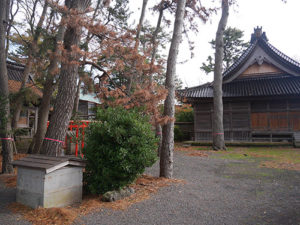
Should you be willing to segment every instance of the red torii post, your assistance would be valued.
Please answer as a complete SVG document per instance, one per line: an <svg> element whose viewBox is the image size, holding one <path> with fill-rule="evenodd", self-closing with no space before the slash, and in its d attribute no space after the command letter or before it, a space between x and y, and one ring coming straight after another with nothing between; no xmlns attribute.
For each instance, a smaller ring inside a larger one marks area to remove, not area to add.
<svg viewBox="0 0 300 225"><path fill-rule="evenodd" d="M75 152L75 156L78 156L78 146L79 132L81 128L81 138L82 136L81 145L81 150L83 150L84 146L84 142L85 128L89 126L88 125L90 121L79 121L80 125L79 125L73 121L71 120L69 123L69 125L68 130L73 131L73 129L76 129L76 139ZM63 148L66 148L67 138L68 138L66 134L64 145ZM47 129L49 125L49 120L47 123ZM70 142L72 139L72 137L70 137ZM82 155L83 157L83 154Z"/></svg>

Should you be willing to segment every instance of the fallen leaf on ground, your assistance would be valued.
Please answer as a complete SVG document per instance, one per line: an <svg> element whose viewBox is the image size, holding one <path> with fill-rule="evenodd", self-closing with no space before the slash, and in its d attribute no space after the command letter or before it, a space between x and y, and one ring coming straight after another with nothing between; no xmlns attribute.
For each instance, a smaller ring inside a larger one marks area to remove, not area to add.
<svg viewBox="0 0 300 225"><path fill-rule="evenodd" d="M0 180L6 185L4 186L11 188L16 187L17 177L15 174L1 174L0 176Z"/></svg>
<svg viewBox="0 0 300 225"><path fill-rule="evenodd" d="M282 169L292 170L296 170L300 171L300 163L287 163L272 161L267 161L260 164L261 167L271 168Z"/></svg>
<svg viewBox="0 0 300 225"><path fill-rule="evenodd" d="M175 151L178 151L183 152L188 155L191 156L204 157L208 157L208 154L204 152L211 150L212 149L207 148L199 150L197 146L190 146L188 147L175 147Z"/></svg>
<svg viewBox="0 0 300 225"><path fill-rule="evenodd" d="M129 186L135 189L135 193L128 197L114 202L102 202L100 196L92 195L84 196L83 200L81 204L62 208L51 208L47 209L43 208L32 209L19 203L13 203L9 205L9 208L12 212L21 214L28 221L36 225L52 224L61 225L65 225L72 224L76 218L94 211L100 210L103 208L109 208L115 210L125 210L134 204L150 198L151 194L156 193L160 188L174 184L184 184L186 181L174 179L170 179L158 177L154 177L147 175L143 175L137 179L135 183Z"/></svg>
<svg viewBox="0 0 300 225"><path fill-rule="evenodd" d="M201 152L194 152L187 154L190 156L206 157L208 157L208 154Z"/></svg>
<svg viewBox="0 0 300 225"><path fill-rule="evenodd" d="M27 156L27 154L16 154L13 156L14 160L18 160ZM0 173L2 173L2 159L3 161L2 155L0 155Z"/></svg>

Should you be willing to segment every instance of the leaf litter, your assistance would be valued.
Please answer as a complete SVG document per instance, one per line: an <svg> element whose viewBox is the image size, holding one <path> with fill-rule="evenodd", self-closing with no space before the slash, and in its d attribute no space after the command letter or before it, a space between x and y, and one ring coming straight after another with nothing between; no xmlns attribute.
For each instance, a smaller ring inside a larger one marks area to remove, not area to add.
<svg viewBox="0 0 300 225"><path fill-rule="evenodd" d="M72 224L77 218L81 216L86 215L94 211L98 211L104 208L115 210L125 210L134 204L141 202L150 198L154 194L161 188L175 184L185 184L184 180L162 178L160 177L154 177L147 175L143 175L137 179L135 183L129 186L135 189L135 193L130 196L120 200L113 202L105 202L101 201L101 196L95 195L88 195L83 197L82 203L62 208L47 208L49 209L42 208L32 209L19 203L13 203L9 204L8 208L13 212L22 215L24 219L36 225L42 225L47 224L54 225L65 225Z"/></svg>

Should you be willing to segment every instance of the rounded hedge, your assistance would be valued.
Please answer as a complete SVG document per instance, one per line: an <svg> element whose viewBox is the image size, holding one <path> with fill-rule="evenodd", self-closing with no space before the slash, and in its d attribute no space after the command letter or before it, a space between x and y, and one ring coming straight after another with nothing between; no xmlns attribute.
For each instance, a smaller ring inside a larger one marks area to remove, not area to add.
<svg viewBox="0 0 300 225"><path fill-rule="evenodd" d="M88 189L91 193L100 194L113 190L119 189L131 183L136 179L138 175L143 173L146 167L153 165L157 158L156 156L157 140L147 117L142 115L138 111L132 110L127 110L120 107L116 108L98 109L95 123L90 123L86 135L86 145L84 149L84 153L87 160L87 164L84 179Z"/></svg>

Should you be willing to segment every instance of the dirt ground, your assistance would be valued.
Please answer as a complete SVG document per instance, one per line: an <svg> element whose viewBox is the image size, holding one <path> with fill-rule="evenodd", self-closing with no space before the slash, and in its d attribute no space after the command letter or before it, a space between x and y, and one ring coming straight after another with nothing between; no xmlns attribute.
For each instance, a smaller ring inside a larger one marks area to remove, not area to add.
<svg viewBox="0 0 300 225"><path fill-rule="evenodd" d="M74 224L113 224L128 224L132 225L149 224L210 224L214 225L221 224L275 224L300 225L300 171L292 169L274 168L273 164L270 169L261 164L271 159L265 156L261 157L253 156L249 157L248 153L238 152L239 156L228 153L214 153L205 149L198 150L185 148L174 152L174 178L185 181L181 185L173 184L161 188L155 193L151 194L149 198L136 203L125 209L102 208L98 210L82 216L75 220ZM4 187L0 180L0 224L31 224L18 215L12 213L6 206L15 200L15 189ZM154 166L146 170L146 174L157 176L159 172L159 161ZM277 165L279 161L273 160Z"/></svg>

